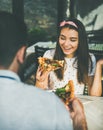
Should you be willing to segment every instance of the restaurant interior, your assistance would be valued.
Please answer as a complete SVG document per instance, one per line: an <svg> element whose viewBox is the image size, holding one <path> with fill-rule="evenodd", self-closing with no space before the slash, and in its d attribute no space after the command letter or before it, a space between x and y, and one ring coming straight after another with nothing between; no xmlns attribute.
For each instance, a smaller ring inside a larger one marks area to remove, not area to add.
<svg viewBox="0 0 103 130"><path fill-rule="evenodd" d="M48 2L44 0L45 1L31 0L7 0L5 1L1 0L0 9L1 10L5 10L17 15L19 18L25 21L28 27L28 36L29 34L28 41L27 56L28 56L27 60L26 60L21 72L20 73L21 79L25 82L30 83L34 83L35 81L35 76L34 76L36 72L38 64L37 59L38 57L43 55L46 50L56 47L55 46L56 37L58 29L58 25L62 19L69 18L67 17L75 18L79 19L84 25L87 33L89 50L91 52L95 55L97 61L102 58L103 58L103 22L103 1L101 0L85 0L87 1L79 0L51 0L53 1L48 0ZM101 78L103 85L103 75ZM34 78L33 79L33 80L30 79Z"/></svg>
<svg viewBox="0 0 103 130"><path fill-rule="evenodd" d="M35 0L6 0L8 1L1 0L0 6L0 10L5 10L17 15L20 19L24 20L28 26L28 32L29 36L28 40L27 57L23 65L19 74L21 78L22 81L27 83L30 84L35 84L35 76L38 65L38 61L37 60L39 56L43 56L44 52L49 49L54 48L55 48L56 35L58 30L58 23L63 19L70 17L77 18L82 21L85 26L86 32L87 32L89 51L93 53L96 57L97 61L102 58L103 58L103 0L51 0L53 1L49 0L48 1L44 0L39 0L41 1ZM102 111L103 105L103 91L101 97L96 97L86 96L80 95L79 97L83 103L84 104L87 120L88 126L89 124L89 129L87 130L103 130L103 109ZM102 72L102 78L101 76L102 87L103 89L103 71ZM92 111L92 113L89 112ZM102 69L103 70L103 66Z"/></svg>
<svg viewBox="0 0 103 130"><path fill-rule="evenodd" d="M42 56L46 50L50 49L55 47L56 36L58 28L58 23L63 19L70 17L77 18L82 21L85 26L86 32L87 32L89 51L95 54L97 61L102 58L103 58L103 21L102 23L103 15L103 4L102 0L86 0L85 2L81 0L56 0L51 2L50 0L47 3L45 0L41 2L30 0L32 1L24 0L11 0L11 6L9 10L11 11L19 17L26 22L29 28L28 31L29 35L28 44L27 55L30 54L32 55L28 57L26 62L25 60L25 64L23 67L23 71L19 74L21 75L21 79L26 82L30 81L30 78L33 78L36 72L37 66L38 66L37 59L38 56ZM102 85L103 83L103 76L101 77L102 81ZM38 8L34 7L38 4ZM35 82L35 78L34 77L33 82L34 83ZM47 12L49 12L50 16L46 13ZM45 15L47 15L47 18L45 18ZM10 3L7 5L10 6ZM38 25L39 26L41 27L39 29ZM45 29L46 30L48 31L46 33ZM42 12L40 15L40 11ZM44 12L41 11L44 10ZM45 21L42 20L46 19L45 20ZM46 20L49 19L48 21ZM33 27L36 26L35 28ZM35 60L35 65L34 63ZM44 5L43 4L44 1Z"/></svg>

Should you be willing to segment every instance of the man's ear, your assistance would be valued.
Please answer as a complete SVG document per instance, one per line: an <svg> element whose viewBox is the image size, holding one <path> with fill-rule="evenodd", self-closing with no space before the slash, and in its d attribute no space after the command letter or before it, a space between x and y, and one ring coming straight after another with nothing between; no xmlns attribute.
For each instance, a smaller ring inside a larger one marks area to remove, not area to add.
<svg viewBox="0 0 103 130"><path fill-rule="evenodd" d="M24 62L26 51L26 46L22 46L24 47L21 47L17 53L17 60L22 64Z"/></svg>

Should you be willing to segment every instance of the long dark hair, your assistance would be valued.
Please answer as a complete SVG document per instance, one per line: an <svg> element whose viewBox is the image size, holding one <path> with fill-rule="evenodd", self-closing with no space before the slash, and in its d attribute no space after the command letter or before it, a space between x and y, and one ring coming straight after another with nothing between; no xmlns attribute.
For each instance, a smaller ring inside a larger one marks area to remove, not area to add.
<svg viewBox="0 0 103 130"><path fill-rule="evenodd" d="M73 66L77 68L77 78L79 83L85 83L83 84L87 83L88 79L89 64L90 66L91 64L91 71L92 69L92 64L91 59L89 53L87 38L87 37L84 25L83 26L82 22L77 19L70 19L66 21L72 21L77 27L74 26L70 24L65 24L64 26L60 26L58 31L58 35L56 49L54 56L54 59L60 60L64 60L65 55L64 54L59 44L59 37L62 29L65 28L73 29L77 31L78 33L78 37L79 41L78 48L76 52L76 58L73 64ZM62 80L63 79L64 69L63 67L62 69L56 70L55 73L57 75L58 79ZM77 62L77 66L75 66L75 62Z"/></svg>

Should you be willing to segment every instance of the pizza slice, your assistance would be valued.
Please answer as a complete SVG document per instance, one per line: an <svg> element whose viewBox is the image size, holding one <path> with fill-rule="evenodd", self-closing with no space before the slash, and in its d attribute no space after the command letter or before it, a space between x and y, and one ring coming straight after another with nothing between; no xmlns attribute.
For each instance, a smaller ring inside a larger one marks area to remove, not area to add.
<svg viewBox="0 0 103 130"><path fill-rule="evenodd" d="M74 87L73 80L69 80L68 84L61 88L57 88L55 91L55 94L61 98L66 105L69 105L69 100L72 98L74 98Z"/></svg>
<svg viewBox="0 0 103 130"><path fill-rule="evenodd" d="M64 60L55 60L43 57L39 57L38 60L38 62L41 68L42 66L43 70L51 71L56 70L64 66Z"/></svg>

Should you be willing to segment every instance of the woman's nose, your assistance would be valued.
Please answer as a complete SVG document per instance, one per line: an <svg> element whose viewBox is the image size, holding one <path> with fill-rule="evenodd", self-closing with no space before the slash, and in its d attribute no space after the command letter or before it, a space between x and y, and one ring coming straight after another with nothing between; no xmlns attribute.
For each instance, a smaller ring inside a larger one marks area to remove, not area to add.
<svg viewBox="0 0 103 130"><path fill-rule="evenodd" d="M67 45L65 46L70 45L70 41L69 40L65 40L65 45Z"/></svg>

